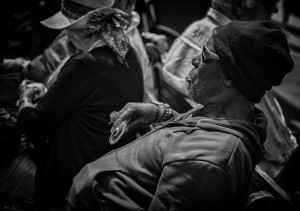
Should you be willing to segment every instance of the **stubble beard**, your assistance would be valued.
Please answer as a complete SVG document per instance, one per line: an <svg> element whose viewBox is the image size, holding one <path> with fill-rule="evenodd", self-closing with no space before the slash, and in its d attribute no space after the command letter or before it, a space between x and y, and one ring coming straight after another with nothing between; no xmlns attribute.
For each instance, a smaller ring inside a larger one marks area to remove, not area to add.
<svg viewBox="0 0 300 211"><path fill-rule="evenodd" d="M222 91L221 87L212 85L213 82L210 82L206 83L198 83L194 86L188 89L188 96L195 102L204 106L207 105L214 104L215 102L215 96L216 96Z"/></svg>

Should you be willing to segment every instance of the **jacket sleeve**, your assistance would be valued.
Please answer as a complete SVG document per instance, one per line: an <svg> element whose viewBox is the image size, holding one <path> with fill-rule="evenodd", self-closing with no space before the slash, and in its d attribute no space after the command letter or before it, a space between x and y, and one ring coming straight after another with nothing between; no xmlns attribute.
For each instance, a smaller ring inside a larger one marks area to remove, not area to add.
<svg viewBox="0 0 300 211"><path fill-rule="evenodd" d="M149 208L150 211L167 210L175 211L180 210L225 210L229 207L234 200L236 191L236 186L233 180L225 171L214 165L204 161L193 160L189 161L182 161L165 165L154 197Z"/></svg>
<svg viewBox="0 0 300 211"><path fill-rule="evenodd" d="M39 55L30 62L27 66L24 72L25 72L26 79L27 78L34 81L41 82L45 82L48 76L52 74L59 65L64 59L73 55L76 53L76 49L73 44L69 41L67 35L65 31L62 31L57 37L51 44L51 45L44 50L42 54Z"/></svg>
<svg viewBox="0 0 300 211"><path fill-rule="evenodd" d="M60 75L55 82L49 89L47 93L42 97L35 108L26 108L22 109L19 116L18 123L25 132L33 134L38 130L46 133L50 131L58 125L65 119L68 114L75 111L76 107L79 107L81 102L87 97L91 90L90 86L91 86L93 77L89 74L93 74L87 70L87 66L81 62L74 60L67 63L65 67L61 71Z"/></svg>

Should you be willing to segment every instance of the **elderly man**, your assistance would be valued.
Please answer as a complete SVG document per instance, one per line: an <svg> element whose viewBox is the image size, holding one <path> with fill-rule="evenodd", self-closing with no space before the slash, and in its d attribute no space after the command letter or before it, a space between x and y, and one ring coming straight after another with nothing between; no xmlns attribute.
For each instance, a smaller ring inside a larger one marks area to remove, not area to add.
<svg viewBox="0 0 300 211"><path fill-rule="evenodd" d="M194 55L202 51L202 47L208 40L214 28L221 25L225 25L232 21L246 21L269 20L272 14L278 11L276 6L277 0L211 0L211 6L206 13L205 17L190 24L178 38L173 43L164 60L163 76L166 83L179 92L177 100L165 98L164 101L170 103L171 107L179 112L185 112L191 108L197 106L194 102L188 100L190 99L184 99L188 102L183 103L181 99L187 98L187 95L185 87L185 78L188 74L189 70L192 66L190 62Z"/></svg>
<svg viewBox="0 0 300 211"><path fill-rule="evenodd" d="M191 67L190 60L202 50L202 46L206 43L214 28L220 25L225 25L234 20L239 21L246 21L269 20L272 14L276 13L278 0L211 0L211 7L209 8L205 17L190 24L179 37L175 40L167 54L164 62L164 66L162 70L163 78L165 83L161 85L162 89L162 97L161 101L167 103L178 112L182 113L194 107L199 106L193 101L189 100L185 87L185 79L188 74L190 68L185 67ZM265 114L269 121L268 128L268 134L267 139L264 145L267 152L260 165L269 176L274 177L287 162L292 152L296 146L296 140L287 126L279 104L273 94L272 90L265 95L257 105Z"/></svg>
<svg viewBox="0 0 300 211"><path fill-rule="evenodd" d="M188 83L187 89L191 99L204 106L190 110L186 113L174 117L149 133L122 148L113 151L100 158L96 161L86 165L74 179L72 187L69 193L69 210L136 210L231 210L239 204L247 192L254 167L260 160L264 153L263 143L266 137L266 129L267 121L262 112L254 106L272 86L279 85L286 74L292 69L293 65L285 35L278 26L269 21L255 21L253 22L232 22L225 26L217 27L203 49L202 53L192 59L193 68L186 79ZM121 122L131 117L127 130L137 125L146 125L156 120L167 120L176 114L163 104L142 104L130 104L121 110L115 120L115 127L121 127Z"/></svg>

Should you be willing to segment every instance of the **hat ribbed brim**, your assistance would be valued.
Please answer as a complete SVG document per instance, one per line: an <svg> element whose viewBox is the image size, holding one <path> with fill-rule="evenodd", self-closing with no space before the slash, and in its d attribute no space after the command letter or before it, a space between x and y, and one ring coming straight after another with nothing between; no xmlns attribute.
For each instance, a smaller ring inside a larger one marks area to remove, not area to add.
<svg viewBox="0 0 300 211"><path fill-rule="evenodd" d="M90 12L76 20L75 20L68 18L64 15L63 15L61 11L57 13L49 18L40 22L40 23L49 28L54 29L60 30L68 28L72 28L76 29L80 28L84 28L84 27L89 19L91 17L92 13L96 12L104 14L119 13L126 15L126 13L118 9L114 8L99 8Z"/></svg>
<svg viewBox="0 0 300 211"><path fill-rule="evenodd" d="M62 14L61 10L60 12L58 12L52 16L40 22L43 25L49 28L54 29L61 30L66 28L70 26L75 20L73 21Z"/></svg>

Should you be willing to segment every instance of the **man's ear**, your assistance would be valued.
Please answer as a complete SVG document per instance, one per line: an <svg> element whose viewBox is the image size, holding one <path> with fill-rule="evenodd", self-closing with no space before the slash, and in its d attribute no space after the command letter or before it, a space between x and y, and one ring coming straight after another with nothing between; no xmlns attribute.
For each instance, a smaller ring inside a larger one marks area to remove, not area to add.
<svg viewBox="0 0 300 211"><path fill-rule="evenodd" d="M232 82L227 76L223 69L222 68L220 72L219 72L221 79L222 81L223 79L223 83L224 87L229 88L233 87L234 86Z"/></svg>
<svg viewBox="0 0 300 211"><path fill-rule="evenodd" d="M228 88L235 86L234 85L231 80L227 78L228 79L224 79L224 86Z"/></svg>
<svg viewBox="0 0 300 211"><path fill-rule="evenodd" d="M225 73L222 75L224 75L223 82L225 87L229 88L234 86L233 82L227 77Z"/></svg>

